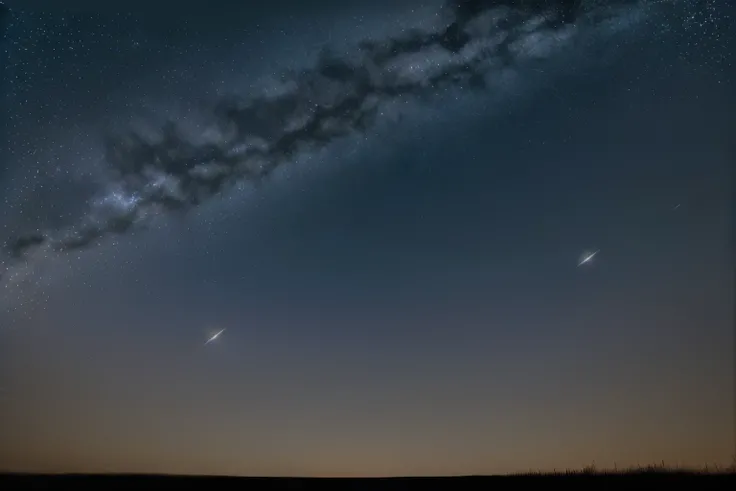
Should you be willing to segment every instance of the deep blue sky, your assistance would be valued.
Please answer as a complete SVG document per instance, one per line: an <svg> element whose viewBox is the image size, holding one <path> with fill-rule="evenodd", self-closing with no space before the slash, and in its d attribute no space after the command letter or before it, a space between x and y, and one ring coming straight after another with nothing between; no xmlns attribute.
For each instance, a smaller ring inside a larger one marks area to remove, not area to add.
<svg viewBox="0 0 736 491"><path fill-rule="evenodd" d="M8 261L0 313L1 467L13 470L342 475L479 473L654 462L695 465L730 462L733 452L733 147L734 113L726 1L682 2L672 8L635 5L616 19L612 32L595 29L534 63L514 65L502 83L480 92L453 88L439 96L389 103L371 128L301 155L259 184L227 190L185 213L165 213L148 226L105 237L86 248ZM236 11L217 2L174 10L135 4L126 15L80 3L64 12L56 2L8 2L3 100L7 113L0 177L3 240L34 229L60 231L86 213L90 196L104 187L107 164L100 145L109 129L170 119L188 124L220 93L256 97L285 69L309 66L323 44L349 52L363 38L386 39L408 25L427 25L442 3L328 2L309 10L278 1ZM577 268L581 253L597 250L594 261ZM209 335L225 328L218 340L203 346Z"/></svg>

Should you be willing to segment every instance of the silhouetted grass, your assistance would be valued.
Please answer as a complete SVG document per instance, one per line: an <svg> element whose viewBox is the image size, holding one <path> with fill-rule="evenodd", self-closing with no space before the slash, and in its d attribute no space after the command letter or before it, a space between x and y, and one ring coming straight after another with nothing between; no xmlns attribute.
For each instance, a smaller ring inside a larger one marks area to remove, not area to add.
<svg viewBox="0 0 736 491"><path fill-rule="evenodd" d="M699 468L695 468L678 466L669 466L663 460L658 464L652 464L641 466L607 469L599 469L594 463L579 469L553 470L552 472L529 470L531 471L510 474L509 476L517 477L530 476L550 477L561 476L626 476L649 475L665 475L669 476L686 475L700 476L719 475L725 475L736 476L736 458L734 458L734 462L728 466L708 465Z"/></svg>

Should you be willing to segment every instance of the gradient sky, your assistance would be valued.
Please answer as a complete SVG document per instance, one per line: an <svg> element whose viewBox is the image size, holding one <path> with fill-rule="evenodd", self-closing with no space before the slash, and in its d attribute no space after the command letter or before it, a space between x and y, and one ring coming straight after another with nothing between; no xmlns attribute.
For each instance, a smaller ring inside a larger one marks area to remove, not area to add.
<svg viewBox="0 0 736 491"><path fill-rule="evenodd" d="M145 472L328 476L487 473L657 463L693 465L730 463L734 453L734 389L733 138L736 120L728 0L633 2L608 33L593 33L533 62L512 67L492 90L451 90L388 105L371 127L316 150L301 152L261 183L229 189L184 213L163 213L156 222L75 250L4 262L20 276L2 276L0 300L0 470ZM84 213L109 168L101 143L112 128L196 119L202 107L226 93L254 98L286 70L310 66L324 45L350 53L364 38L387 39L409 26L426 26L442 8L442 1L304 2L277 0L236 8L215 0L170 9L156 2L119 2L119 8L72 2L5 0L0 143L0 238L5 242L31 229L60 230ZM582 252L600 250L590 263L577 267ZM208 336L223 328L222 336L205 346Z"/></svg>

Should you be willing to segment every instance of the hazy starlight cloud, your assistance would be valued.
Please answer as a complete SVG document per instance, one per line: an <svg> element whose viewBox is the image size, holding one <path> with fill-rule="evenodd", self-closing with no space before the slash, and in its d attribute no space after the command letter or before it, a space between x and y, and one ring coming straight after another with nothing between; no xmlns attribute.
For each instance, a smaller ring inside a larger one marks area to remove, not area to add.
<svg viewBox="0 0 736 491"><path fill-rule="evenodd" d="M212 127L198 136L170 121L155 131L132 130L105 136L104 146L110 178L91 201L86 214L69 226L34 231L7 241L5 248L5 270L28 259L38 247L55 253L84 248L109 235L126 233L135 227L144 225L151 216L166 212L185 211L207 201L236 182L258 182L283 165L295 161L304 152L323 147L338 138L367 131L386 105L401 98L434 95L448 88L489 89L495 78L532 60L547 59L574 43L582 32L605 36L612 28L627 29L631 18L641 12L642 3L633 1L483 1L475 0L445 5L442 27L427 31L416 29L391 38L361 42L353 55L339 56L325 50L312 68L287 75L280 90L250 98L224 97L215 103L207 117Z"/></svg>

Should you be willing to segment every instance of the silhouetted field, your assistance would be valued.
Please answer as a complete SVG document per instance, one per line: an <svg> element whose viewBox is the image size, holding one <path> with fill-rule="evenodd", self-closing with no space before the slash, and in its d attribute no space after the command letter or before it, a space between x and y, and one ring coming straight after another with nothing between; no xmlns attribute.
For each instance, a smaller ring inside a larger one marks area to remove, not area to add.
<svg viewBox="0 0 736 491"><path fill-rule="evenodd" d="M162 485L169 489L188 489L311 490L338 490L342 491L443 489L456 491L492 489L502 486L553 485L577 482L584 484L619 484L624 490L638 483L650 485L669 485L681 482L697 487L690 489L713 489L714 485L732 490L736 475L733 468L698 471L664 469L659 466L640 469L614 472L600 471L590 468L581 470L550 473L529 473L501 476L418 477L366 478L287 478L142 475L86 475L66 474L60 475L0 474L0 489L15 490L36 489L57 489L68 488L75 491L82 489L116 490L141 489L160 489Z"/></svg>

